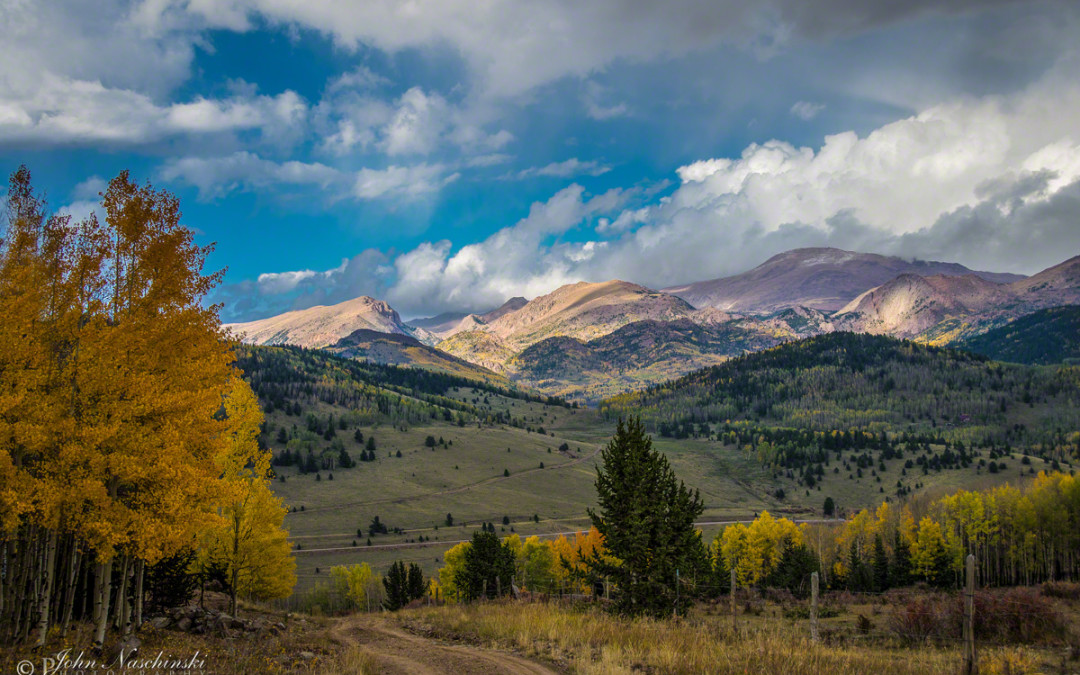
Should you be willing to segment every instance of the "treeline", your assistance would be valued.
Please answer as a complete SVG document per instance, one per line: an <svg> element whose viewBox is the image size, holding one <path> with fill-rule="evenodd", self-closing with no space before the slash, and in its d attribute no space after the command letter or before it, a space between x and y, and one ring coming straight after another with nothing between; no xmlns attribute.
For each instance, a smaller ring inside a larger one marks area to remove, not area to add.
<svg viewBox="0 0 1080 675"><path fill-rule="evenodd" d="M592 592L593 588L586 580L584 561L603 551L603 537L595 528L575 534L572 540L563 535L553 540L542 540L535 535L522 540L518 534L512 534L500 541L493 528L475 532L471 541L458 544L444 554L445 565L439 570L437 580L432 579L432 592L449 602L468 601L512 593L511 583L528 592L551 594L559 592L581 593Z"/></svg>
<svg viewBox="0 0 1080 675"><path fill-rule="evenodd" d="M1013 447L1008 443L998 445L989 437L974 439L968 444L961 440L950 441L941 430L930 433L889 433L855 429L823 431L770 427L748 422L727 422L718 425L700 424L671 425L662 421L658 426L661 437L710 439L738 449L773 472L774 478L784 476L812 489L829 473L861 478L866 473L884 485L888 461L904 460L903 466L890 477L895 486L897 496L902 497L909 493L911 486L902 484L905 478L977 465L994 474L1009 467L1004 460L1012 459ZM1058 459L1070 454L1060 450L1073 447L1071 440L1050 457L1035 457L1043 468L1059 471L1063 465ZM1021 471L1034 475L1036 470L1032 457L1025 455L1020 459Z"/></svg>
<svg viewBox="0 0 1080 675"><path fill-rule="evenodd" d="M740 585L787 588L797 592L806 590L810 572L820 571L826 587L861 592L879 592L920 582L939 587L959 587L967 554L975 555L979 585L993 586L1028 585L1041 582L1080 579L1080 479L1064 473L1041 473L1024 490L1007 484L980 492L961 491L932 502L924 508L898 507L885 501L874 511L863 509L838 526L830 524L796 524L763 512L752 523L729 526L716 536L711 549L717 588L722 588L724 579L734 567Z"/></svg>
<svg viewBox="0 0 1080 675"><path fill-rule="evenodd" d="M191 232L180 224L179 202L169 194L133 183L125 171L112 181L102 196L103 223L94 214L77 223L69 216L48 215L23 166L11 176L0 246L0 506L0 639L9 642L33 638L41 646L54 625L64 634L73 620L93 620L94 646L100 650L109 625L128 633L141 623L147 581L158 564L179 563L183 576L212 569L238 591L261 598L290 593L296 576L281 523L286 510L267 487L268 456L256 443L261 416L254 396L235 370L231 348L222 336L216 311L201 302L221 276L200 273L210 249L194 245Z"/></svg>
<svg viewBox="0 0 1080 675"><path fill-rule="evenodd" d="M271 347L243 346L238 350L238 364L269 413L279 408L289 414L302 415L305 407L300 404L317 401L346 408L366 417L369 422L380 421L417 423L436 418L459 423L480 416L477 407L446 395L452 389L469 389L512 399L570 408L564 400L514 389L502 388L486 383L441 372L348 359L322 351L290 346Z"/></svg>
<svg viewBox="0 0 1080 675"><path fill-rule="evenodd" d="M954 442L1023 446L1049 456L1080 453L1080 367L1031 367L994 362L982 356L879 336L848 333L834 333L787 344L736 359L639 392L614 397L599 404L601 413L609 419L639 413L650 429L684 434L705 424L719 424L740 420L762 425L830 432L838 429L939 436Z"/></svg>

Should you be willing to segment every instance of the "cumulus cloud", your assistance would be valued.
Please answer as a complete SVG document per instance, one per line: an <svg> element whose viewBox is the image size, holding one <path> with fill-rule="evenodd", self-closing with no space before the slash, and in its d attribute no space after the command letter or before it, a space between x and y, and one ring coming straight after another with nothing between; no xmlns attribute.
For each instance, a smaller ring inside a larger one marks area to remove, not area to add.
<svg viewBox="0 0 1080 675"><path fill-rule="evenodd" d="M257 279L227 284L216 291L214 301L224 303L223 317L225 321L247 321L295 309L301 309L313 306L334 304L363 295L383 298L392 276L393 267L389 258L378 250L370 249L342 262L338 267L322 271L305 270L289 272L261 274Z"/></svg>
<svg viewBox="0 0 1080 675"><path fill-rule="evenodd" d="M150 3L134 6L113 0L81 5L43 0L39 2L9 2L0 7L0 23L5 26L0 63L0 143L32 143L36 145L147 144L177 136L256 132L274 144L289 140L295 128L303 123L308 105L292 90L261 97L249 88L222 99L199 98L166 104L161 100L188 77L202 22L188 14L166 6L149 21L143 12Z"/></svg>
<svg viewBox="0 0 1080 675"><path fill-rule="evenodd" d="M255 15L275 22L312 28L332 37L340 45L349 49L364 44L390 52L447 45L462 56L476 76L479 90L498 96L513 96L563 77L590 75L619 60L642 61L661 56L680 55L726 42L769 55L792 42L847 35L931 13L951 14L987 6L986 0L959 0L947 3L925 0L900 3L870 3L859 0L823 0L809 4L801 0L768 0L761 2L682 0L661 4L626 0L568 3L561 0L515 1L481 4L459 0L426 0L404 4L391 0L375 0L359 3L322 3L303 0L203 0L185 6L209 24L243 30ZM154 5L165 8L181 4L178 0ZM995 0L996 5L1017 0Z"/></svg>
<svg viewBox="0 0 1080 675"><path fill-rule="evenodd" d="M397 102L397 109L383 131L382 149L389 155L428 154L433 150L447 123L448 106L446 100L437 94L426 94L420 87L413 87L404 93Z"/></svg>
<svg viewBox="0 0 1080 675"><path fill-rule="evenodd" d="M1080 119L1059 112L1080 107L1080 86L1068 61L1038 82L1012 95L959 99L936 105L862 135L848 132L828 136L818 148L800 147L778 140L749 145L739 156L704 159L679 168L679 186L661 198L646 190L613 191L589 198L578 184L559 191L547 201L534 204L527 217L479 242L457 247L449 241L427 242L393 259L384 297L406 315L489 308L516 294L532 298L565 283L623 278L657 288L742 272L781 251L804 246L826 246L964 263L971 268L1032 273L1080 253Z"/></svg>

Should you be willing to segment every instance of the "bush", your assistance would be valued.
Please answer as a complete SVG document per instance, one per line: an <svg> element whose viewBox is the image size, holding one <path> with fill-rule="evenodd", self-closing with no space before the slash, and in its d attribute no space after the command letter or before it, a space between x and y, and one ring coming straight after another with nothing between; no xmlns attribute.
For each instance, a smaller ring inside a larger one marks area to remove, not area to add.
<svg viewBox="0 0 1080 675"><path fill-rule="evenodd" d="M1063 636L1067 630L1067 623L1054 606L1052 600L1033 588L1012 588L1002 592L977 592L975 596L975 637L982 639L992 639L1027 643L1048 641ZM961 595L953 604L956 625L962 625L963 600Z"/></svg>
<svg viewBox="0 0 1080 675"><path fill-rule="evenodd" d="M987 640L1028 643L1049 641L1066 635L1068 626L1064 618L1055 608L1051 600L1034 588L1013 588L1003 591L978 591L974 596L975 633L977 640ZM964 597L961 592L951 597L939 594L922 594L911 597L907 602L897 603L889 619L890 629L905 642L914 643L943 638L958 639L962 638L964 607Z"/></svg>
<svg viewBox="0 0 1080 675"><path fill-rule="evenodd" d="M1047 582L1042 585L1041 592L1044 596L1067 600L1080 600L1080 583L1070 582Z"/></svg>
<svg viewBox="0 0 1080 675"><path fill-rule="evenodd" d="M888 628L906 644L917 644L924 643L931 639L938 639L951 636L955 631L950 630L948 611L948 604L943 596L936 594L931 595L926 594L915 596L903 604L896 605L887 620Z"/></svg>

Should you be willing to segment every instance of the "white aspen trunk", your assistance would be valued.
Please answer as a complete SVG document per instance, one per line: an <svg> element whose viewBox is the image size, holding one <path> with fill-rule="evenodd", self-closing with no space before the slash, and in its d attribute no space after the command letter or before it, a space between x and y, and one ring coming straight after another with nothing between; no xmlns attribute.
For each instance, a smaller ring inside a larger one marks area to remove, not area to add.
<svg viewBox="0 0 1080 675"><path fill-rule="evenodd" d="M53 588L57 537L55 530L49 529L44 558L44 576L41 582L38 610L38 622L37 629L38 633L37 646L44 646L49 628L50 612Z"/></svg>
<svg viewBox="0 0 1080 675"><path fill-rule="evenodd" d="M30 630L33 613L39 589L41 557L40 537L34 535L28 548L28 555L25 563L21 607L22 612L17 640L22 641L28 637ZM36 527L31 530L37 535Z"/></svg>
<svg viewBox="0 0 1080 675"><path fill-rule="evenodd" d="M97 654L101 652L103 645L108 622L112 568L113 564L111 559L108 563L98 563L95 572L95 606L94 610L95 622L95 628L93 648Z"/></svg>
<svg viewBox="0 0 1080 675"><path fill-rule="evenodd" d="M125 553L121 566L120 581L117 591L116 598L113 607L113 626L118 630L124 628L124 611L126 606L127 584L129 572L130 557Z"/></svg>
<svg viewBox="0 0 1080 675"><path fill-rule="evenodd" d="M0 543L0 626L4 622L6 604L5 602L6 591L5 580L10 574L8 554L8 543L6 539Z"/></svg>
<svg viewBox="0 0 1080 675"><path fill-rule="evenodd" d="M142 625L144 590L144 579L145 561L141 559L136 561L134 623L137 630Z"/></svg>
<svg viewBox="0 0 1080 675"><path fill-rule="evenodd" d="M73 539L73 549L71 567L69 574L69 582L64 601L61 620L61 637L65 637L69 628L72 617L75 597L75 593L82 561L81 556L81 552L78 547L78 542Z"/></svg>

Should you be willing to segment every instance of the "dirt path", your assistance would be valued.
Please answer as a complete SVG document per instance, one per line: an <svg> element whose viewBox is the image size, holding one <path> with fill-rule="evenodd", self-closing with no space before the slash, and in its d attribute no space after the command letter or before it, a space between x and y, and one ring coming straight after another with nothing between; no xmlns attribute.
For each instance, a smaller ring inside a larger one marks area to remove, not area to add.
<svg viewBox="0 0 1080 675"><path fill-rule="evenodd" d="M377 617L358 615L341 619L331 630L332 638L345 646L356 646L373 655L380 664L380 673L395 675L556 675L557 672L545 666L511 654L471 647L443 644L433 640L410 634Z"/></svg>

